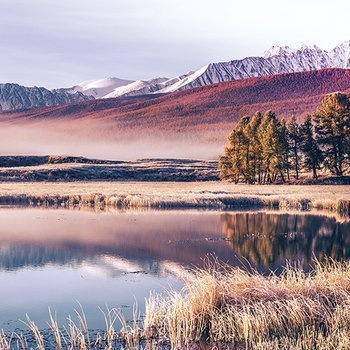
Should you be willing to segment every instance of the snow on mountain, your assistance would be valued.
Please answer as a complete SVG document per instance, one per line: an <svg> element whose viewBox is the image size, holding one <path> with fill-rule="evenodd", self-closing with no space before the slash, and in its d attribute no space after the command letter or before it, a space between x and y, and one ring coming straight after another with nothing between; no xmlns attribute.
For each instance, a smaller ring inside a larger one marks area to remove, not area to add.
<svg viewBox="0 0 350 350"><path fill-rule="evenodd" d="M340 67L344 68L350 66L349 62L347 62L347 56L350 52L350 47L344 48L341 46L329 52L320 49L316 46L311 47L304 45L298 49L293 49L286 46L284 47L274 46L265 52L264 57L250 57L240 60L235 60L227 62L211 63L207 65L173 85L166 88L161 92L168 92L201 86L220 82L229 81L261 76L278 74L316 70L326 68ZM337 54L336 50L340 51Z"/></svg>
<svg viewBox="0 0 350 350"><path fill-rule="evenodd" d="M310 71L328 68L350 68L350 41L347 41L329 51L323 50L315 45L311 46L303 45L299 48L291 48L287 46L273 46L266 51L262 57L249 57L239 60L234 60L227 62L210 63L196 71L187 73L170 79L164 78L158 78L150 80L140 80L136 81L116 78L109 78L85 81L71 88L65 89L48 90L44 88L27 88L14 84L0 84L0 110L10 110L34 107L50 106L80 101L93 98L110 98L122 96L133 96L156 93L165 93L203 86L216 83L277 74Z"/></svg>
<svg viewBox="0 0 350 350"><path fill-rule="evenodd" d="M108 97L129 96L154 93L166 93L216 83L269 75L317 70L327 68L350 68L350 41L347 41L329 51L323 50L315 45L309 46L304 44L299 48L293 48L286 46L273 46L265 52L264 56L260 57L249 57L239 60L234 60L227 62L210 63L196 71L192 72L167 80L162 81L158 79L147 81L138 81L113 89L113 91L103 97Z"/></svg>
<svg viewBox="0 0 350 350"><path fill-rule="evenodd" d="M299 48L291 48L287 46L273 46L265 52L264 57L248 57L241 60L235 60L227 62L211 63L201 68L192 74L186 75L172 84L168 84L157 92L163 93L170 92L222 82L276 74L299 72L317 70L327 68L350 68L350 41L347 41L329 51L323 50L315 45L311 46L303 45Z"/></svg>
<svg viewBox="0 0 350 350"><path fill-rule="evenodd" d="M128 80L111 77L97 80L91 80L83 82L67 90L74 92L81 92L88 96L92 96L96 98L101 98L107 95L112 92L116 89L123 86L127 85L134 82L132 80Z"/></svg>
<svg viewBox="0 0 350 350"><path fill-rule="evenodd" d="M142 80L138 80L126 85L116 88L111 92L102 98L112 98L122 96L134 96L148 94L159 90L162 86L161 84L169 80L168 78L156 78L148 81Z"/></svg>
<svg viewBox="0 0 350 350"><path fill-rule="evenodd" d="M134 96L155 93L164 93L172 91L175 91L177 86L185 81L186 81L187 77L195 73L193 72L189 72L187 73L170 79L166 78L158 78L146 81L139 80L125 86L116 89L112 92L102 98L110 98L124 96Z"/></svg>
<svg viewBox="0 0 350 350"><path fill-rule="evenodd" d="M63 89L49 90L42 87L25 87L17 84L7 83L5 84L0 84L0 111L26 109L36 107L46 107L72 103L77 102L93 99L80 92L69 93Z"/></svg>
<svg viewBox="0 0 350 350"><path fill-rule="evenodd" d="M273 56L287 54L295 53L298 50L288 47L290 46L283 46L285 47L277 46L273 46L267 50L264 54L264 58L268 58Z"/></svg>

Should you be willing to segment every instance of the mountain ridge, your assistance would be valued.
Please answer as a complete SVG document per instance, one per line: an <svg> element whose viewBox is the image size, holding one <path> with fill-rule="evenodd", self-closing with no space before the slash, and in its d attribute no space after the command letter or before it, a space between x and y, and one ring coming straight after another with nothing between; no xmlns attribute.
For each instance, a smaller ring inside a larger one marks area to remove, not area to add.
<svg viewBox="0 0 350 350"><path fill-rule="evenodd" d="M317 45L308 46L304 44L299 48L291 48L288 46L273 46L264 52L264 56L253 56L231 61L210 63L193 72L187 73L167 80L161 81L153 79L147 81L147 85L140 89L137 85L134 90L131 85L126 85L125 93L123 93L123 87L115 94L109 94L99 97L106 98L124 96L135 96L144 94L161 93L166 93L228 81L232 81L262 76L309 71L331 68L350 68L350 41L346 41L329 51L320 49ZM155 81L153 85L151 81Z"/></svg>
<svg viewBox="0 0 350 350"><path fill-rule="evenodd" d="M70 88L65 88L50 90L43 88L28 88L13 84L0 84L0 110L14 110L66 104L92 99L139 96L146 95L163 94L191 89L224 82L242 80L251 78L281 74L304 72L332 68L350 68L350 41L346 41L329 51L321 49L315 45L311 46L303 45L299 48L291 48L287 46L273 46L265 51L264 56L247 57L243 59L224 62L210 63L194 72L190 72L171 78L158 78L147 80L127 80L113 77L86 81Z"/></svg>
<svg viewBox="0 0 350 350"><path fill-rule="evenodd" d="M294 115L300 120L304 114L313 112L326 94L336 91L350 93L350 69L326 69L325 70L275 75L220 83L166 94L154 94L104 99L96 99L67 105L32 109L21 112L12 111L0 113L0 137L2 141L2 152L6 155L7 145L11 145L11 154L32 154L34 150L39 149L52 154L66 154L68 150L74 150L74 154L97 158L102 155L111 159L124 159L126 153L130 159L155 157L170 158L215 159L221 152L226 137L240 118L245 115L252 115L257 111L274 110L279 118L289 118Z"/></svg>
<svg viewBox="0 0 350 350"><path fill-rule="evenodd" d="M315 98L319 99L326 94L336 91L350 91L350 69L326 69L316 71L281 74L220 83L175 92L167 94L157 94L104 99L96 99L73 104L66 106L49 107L20 112L13 112L2 113L2 119L13 116L20 117L50 118L76 116L82 114L87 117L91 115L97 115L103 112L103 119L124 114L129 116L130 112L137 122L141 110L151 109L161 105L166 110L170 117L181 116L212 115L212 111L219 109L232 108L239 106L258 106L262 104L273 104L279 101L284 101L306 100ZM300 115L310 110L308 109L300 108L295 104L296 115ZM287 117L286 110L280 108L276 111ZM235 118L240 118L242 114L236 114Z"/></svg>
<svg viewBox="0 0 350 350"><path fill-rule="evenodd" d="M0 84L0 111L15 110L19 110L37 107L48 107L90 100L91 98L79 92L71 93L61 90L62 89L49 90L43 87L26 87L13 83L6 83L4 84Z"/></svg>

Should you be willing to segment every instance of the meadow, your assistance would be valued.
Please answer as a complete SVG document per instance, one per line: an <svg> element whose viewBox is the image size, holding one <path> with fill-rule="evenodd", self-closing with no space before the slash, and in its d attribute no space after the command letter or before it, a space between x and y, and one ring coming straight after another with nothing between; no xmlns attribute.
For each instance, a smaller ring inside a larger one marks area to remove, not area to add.
<svg viewBox="0 0 350 350"><path fill-rule="evenodd" d="M257 185L233 184L226 182L68 182L64 183L34 182L0 183L0 205L15 205L77 207L82 206L100 208L147 208L162 209L171 208L186 209L193 208L214 209L237 208L253 208L296 209L300 210L315 209L324 209L347 215L350 211L350 186L315 185L311 186L299 185Z"/></svg>

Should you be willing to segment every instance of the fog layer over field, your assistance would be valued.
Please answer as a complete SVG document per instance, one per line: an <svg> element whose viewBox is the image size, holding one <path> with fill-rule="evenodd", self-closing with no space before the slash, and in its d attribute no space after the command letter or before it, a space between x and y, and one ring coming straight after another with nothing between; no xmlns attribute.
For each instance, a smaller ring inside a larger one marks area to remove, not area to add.
<svg viewBox="0 0 350 350"><path fill-rule="evenodd" d="M0 113L0 153L5 154L18 154L29 155L58 154L81 155L87 157L131 160L148 157L215 159L222 151L228 134L243 115L253 115L257 110L264 112L271 109L281 118L289 118L293 115L300 119L306 113L313 113L321 101L325 94L335 91L343 91L349 93L350 70L338 69L327 69L318 71L286 74L248 79L223 83L161 95L100 99L67 105Z"/></svg>
<svg viewBox="0 0 350 350"><path fill-rule="evenodd" d="M97 124L89 121L88 123L67 122L63 123L55 122L45 122L16 125L0 124L0 155L46 155L50 154L59 155L85 156L83 157L116 160L131 160L143 158L178 158L201 159L216 159L222 150L222 144L226 141L224 136L220 142L211 139L210 135L169 132L161 130L119 130L114 126Z"/></svg>

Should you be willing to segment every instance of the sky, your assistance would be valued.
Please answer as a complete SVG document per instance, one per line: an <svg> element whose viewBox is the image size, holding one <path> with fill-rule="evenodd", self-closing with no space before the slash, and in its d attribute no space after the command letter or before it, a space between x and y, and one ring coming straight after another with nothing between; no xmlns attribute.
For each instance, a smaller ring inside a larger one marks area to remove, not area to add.
<svg viewBox="0 0 350 350"><path fill-rule="evenodd" d="M113 77L132 79L148 79L156 77L172 77L201 67L210 62L227 61L248 56L260 56L272 45L285 45L297 47L304 43L329 50L350 38L349 16L350 4L349 0L295 0L291 1L263 0L77 0L0 0L0 82L13 82L28 86L44 86L49 88L73 86L85 80Z"/></svg>

